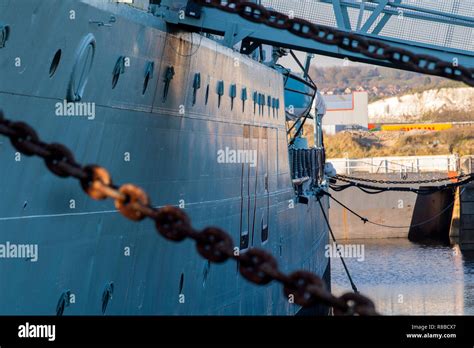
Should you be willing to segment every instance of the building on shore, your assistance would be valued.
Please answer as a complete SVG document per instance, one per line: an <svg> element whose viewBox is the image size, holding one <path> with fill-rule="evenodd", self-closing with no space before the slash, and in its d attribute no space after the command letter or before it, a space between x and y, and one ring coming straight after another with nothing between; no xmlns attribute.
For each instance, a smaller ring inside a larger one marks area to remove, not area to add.
<svg viewBox="0 0 474 348"><path fill-rule="evenodd" d="M365 91L356 91L350 94L336 95L325 95L324 98L327 106L326 115L323 119L322 124L323 129L326 134L334 134L344 130L353 129L368 129L368 93Z"/></svg>

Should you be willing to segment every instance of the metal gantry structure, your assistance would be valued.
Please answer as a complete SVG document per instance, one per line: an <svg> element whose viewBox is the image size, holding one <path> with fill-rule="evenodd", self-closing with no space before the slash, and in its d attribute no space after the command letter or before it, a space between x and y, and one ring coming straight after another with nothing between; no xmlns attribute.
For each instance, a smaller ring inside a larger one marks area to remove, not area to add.
<svg viewBox="0 0 474 348"><path fill-rule="evenodd" d="M256 3L291 17L301 18L315 24L337 29L343 33L359 35L367 39L376 40L397 49L406 50L418 55L427 55L436 57L441 60L469 68L474 68L474 0L252 0ZM229 47L235 47L240 43L242 53L250 53L261 44L265 44L361 62L397 68L407 68L390 61L370 57L354 51L304 38L287 31L274 28L242 18L235 14L197 5L198 13L189 13L189 4L194 0L162 0L156 14L163 17L167 23L180 26L189 30L211 33L223 36L223 43Z"/></svg>

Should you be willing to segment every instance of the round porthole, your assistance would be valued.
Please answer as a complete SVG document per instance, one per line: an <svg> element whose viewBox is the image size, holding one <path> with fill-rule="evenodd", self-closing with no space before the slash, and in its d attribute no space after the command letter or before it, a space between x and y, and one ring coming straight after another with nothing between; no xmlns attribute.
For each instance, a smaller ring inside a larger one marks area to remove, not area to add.
<svg viewBox="0 0 474 348"><path fill-rule="evenodd" d="M209 83L206 88L205 97L205 105L209 104L208 103L209 95L209 87L210 89Z"/></svg>
<svg viewBox="0 0 474 348"><path fill-rule="evenodd" d="M74 102L79 101L82 99L85 88L87 84L94 60L95 55L96 43L95 37L91 34L88 34L81 42L76 52L76 58L70 80L68 89L67 98L69 102Z"/></svg>
<svg viewBox="0 0 474 348"><path fill-rule="evenodd" d="M150 73L147 73L145 76L143 87L142 94L143 95L145 94L148 87L149 82L150 78Z"/></svg>
<svg viewBox="0 0 474 348"><path fill-rule="evenodd" d="M61 58L61 56L62 52L60 48L55 54L51 63L49 71L49 77L52 78L56 72L57 69L59 65Z"/></svg>

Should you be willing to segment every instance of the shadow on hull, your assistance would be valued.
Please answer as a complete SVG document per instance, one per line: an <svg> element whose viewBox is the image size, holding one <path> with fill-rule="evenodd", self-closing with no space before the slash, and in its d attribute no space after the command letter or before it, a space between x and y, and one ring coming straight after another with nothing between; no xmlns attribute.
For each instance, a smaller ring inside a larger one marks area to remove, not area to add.
<svg viewBox="0 0 474 348"><path fill-rule="evenodd" d="M444 190L427 195L418 195L415 206L408 236L408 239L413 242L427 244L437 244L450 245L450 238L449 236L454 204L455 196L453 190Z"/></svg>

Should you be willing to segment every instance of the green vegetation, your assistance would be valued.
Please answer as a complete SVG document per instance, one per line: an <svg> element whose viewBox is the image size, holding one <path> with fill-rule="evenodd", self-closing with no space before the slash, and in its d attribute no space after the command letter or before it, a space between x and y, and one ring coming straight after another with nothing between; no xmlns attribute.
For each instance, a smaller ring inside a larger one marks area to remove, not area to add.
<svg viewBox="0 0 474 348"><path fill-rule="evenodd" d="M437 122L445 122L449 119L449 122L466 122L474 120L474 110L471 112L467 112L451 110L438 110L440 111L429 113L425 113L420 120L420 122L434 123Z"/></svg>

